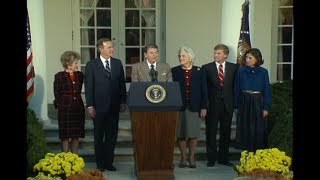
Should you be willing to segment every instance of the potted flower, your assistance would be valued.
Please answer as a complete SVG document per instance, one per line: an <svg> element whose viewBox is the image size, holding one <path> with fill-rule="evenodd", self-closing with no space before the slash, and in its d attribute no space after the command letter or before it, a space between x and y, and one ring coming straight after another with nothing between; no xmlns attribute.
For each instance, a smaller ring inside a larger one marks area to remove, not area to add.
<svg viewBox="0 0 320 180"><path fill-rule="evenodd" d="M70 152L66 153L64 152L60 152L62 153L55 154L51 153L47 153L43 159L39 160L39 162L38 163L34 165L33 170L39 174L37 175L42 175L54 178L58 178L59 177L65 180L68 176L76 174L81 173L84 167L85 167L85 163L82 157L80 157L76 154Z"/></svg>
<svg viewBox="0 0 320 180"><path fill-rule="evenodd" d="M234 179L271 179L269 178L276 179L293 179L293 173L291 170L292 159L283 152L276 148L271 148L269 149L259 149L254 152L249 152L246 150L242 152L241 151L240 165L235 165L235 169L237 173L237 177Z"/></svg>

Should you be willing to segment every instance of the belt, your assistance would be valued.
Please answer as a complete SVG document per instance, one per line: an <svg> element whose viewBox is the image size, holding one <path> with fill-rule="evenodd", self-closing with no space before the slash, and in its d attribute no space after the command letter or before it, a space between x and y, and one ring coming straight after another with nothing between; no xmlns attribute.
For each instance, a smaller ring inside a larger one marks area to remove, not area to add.
<svg viewBox="0 0 320 180"><path fill-rule="evenodd" d="M242 90L243 93L255 94L262 93L259 91L245 90Z"/></svg>

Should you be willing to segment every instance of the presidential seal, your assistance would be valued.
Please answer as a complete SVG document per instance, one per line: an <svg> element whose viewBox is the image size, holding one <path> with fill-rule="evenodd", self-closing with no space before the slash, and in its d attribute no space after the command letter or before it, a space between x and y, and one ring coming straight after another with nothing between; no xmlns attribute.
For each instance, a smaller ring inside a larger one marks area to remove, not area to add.
<svg viewBox="0 0 320 180"><path fill-rule="evenodd" d="M162 102L165 98L166 96L166 92L164 88L160 85L159 85L155 84L157 85L152 85L147 88L146 91L146 98L152 103L158 103Z"/></svg>

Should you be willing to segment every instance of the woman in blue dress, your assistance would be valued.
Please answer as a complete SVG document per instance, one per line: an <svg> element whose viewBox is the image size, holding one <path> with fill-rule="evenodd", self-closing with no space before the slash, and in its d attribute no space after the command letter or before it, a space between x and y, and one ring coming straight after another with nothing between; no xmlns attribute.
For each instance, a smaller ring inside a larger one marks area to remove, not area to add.
<svg viewBox="0 0 320 180"><path fill-rule="evenodd" d="M264 63L263 62L262 55L259 49L253 48L244 53L245 65L239 68L237 74L235 90L235 104L237 119L236 142L240 149L244 149L250 151L255 151L258 149L262 149L267 148L268 140L268 136L267 129L268 121L267 119L272 101L271 94L269 79L268 70L260 66Z"/></svg>

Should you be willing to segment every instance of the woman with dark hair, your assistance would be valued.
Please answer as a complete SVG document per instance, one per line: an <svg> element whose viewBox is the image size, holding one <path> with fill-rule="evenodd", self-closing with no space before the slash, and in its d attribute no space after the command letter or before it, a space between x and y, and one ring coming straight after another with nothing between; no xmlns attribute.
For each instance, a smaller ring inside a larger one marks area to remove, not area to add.
<svg viewBox="0 0 320 180"><path fill-rule="evenodd" d="M245 149L249 151L255 151L258 149L262 149L267 147L267 140L268 136L267 131L267 126L268 122L267 119L272 101L271 94L269 79L268 70L260 66L264 63L263 62L262 55L259 49L255 48L247 50L244 55L244 59L245 65L239 68L237 74L235 89L235 104L237 119L236 141L240 149Z"/></svg>

